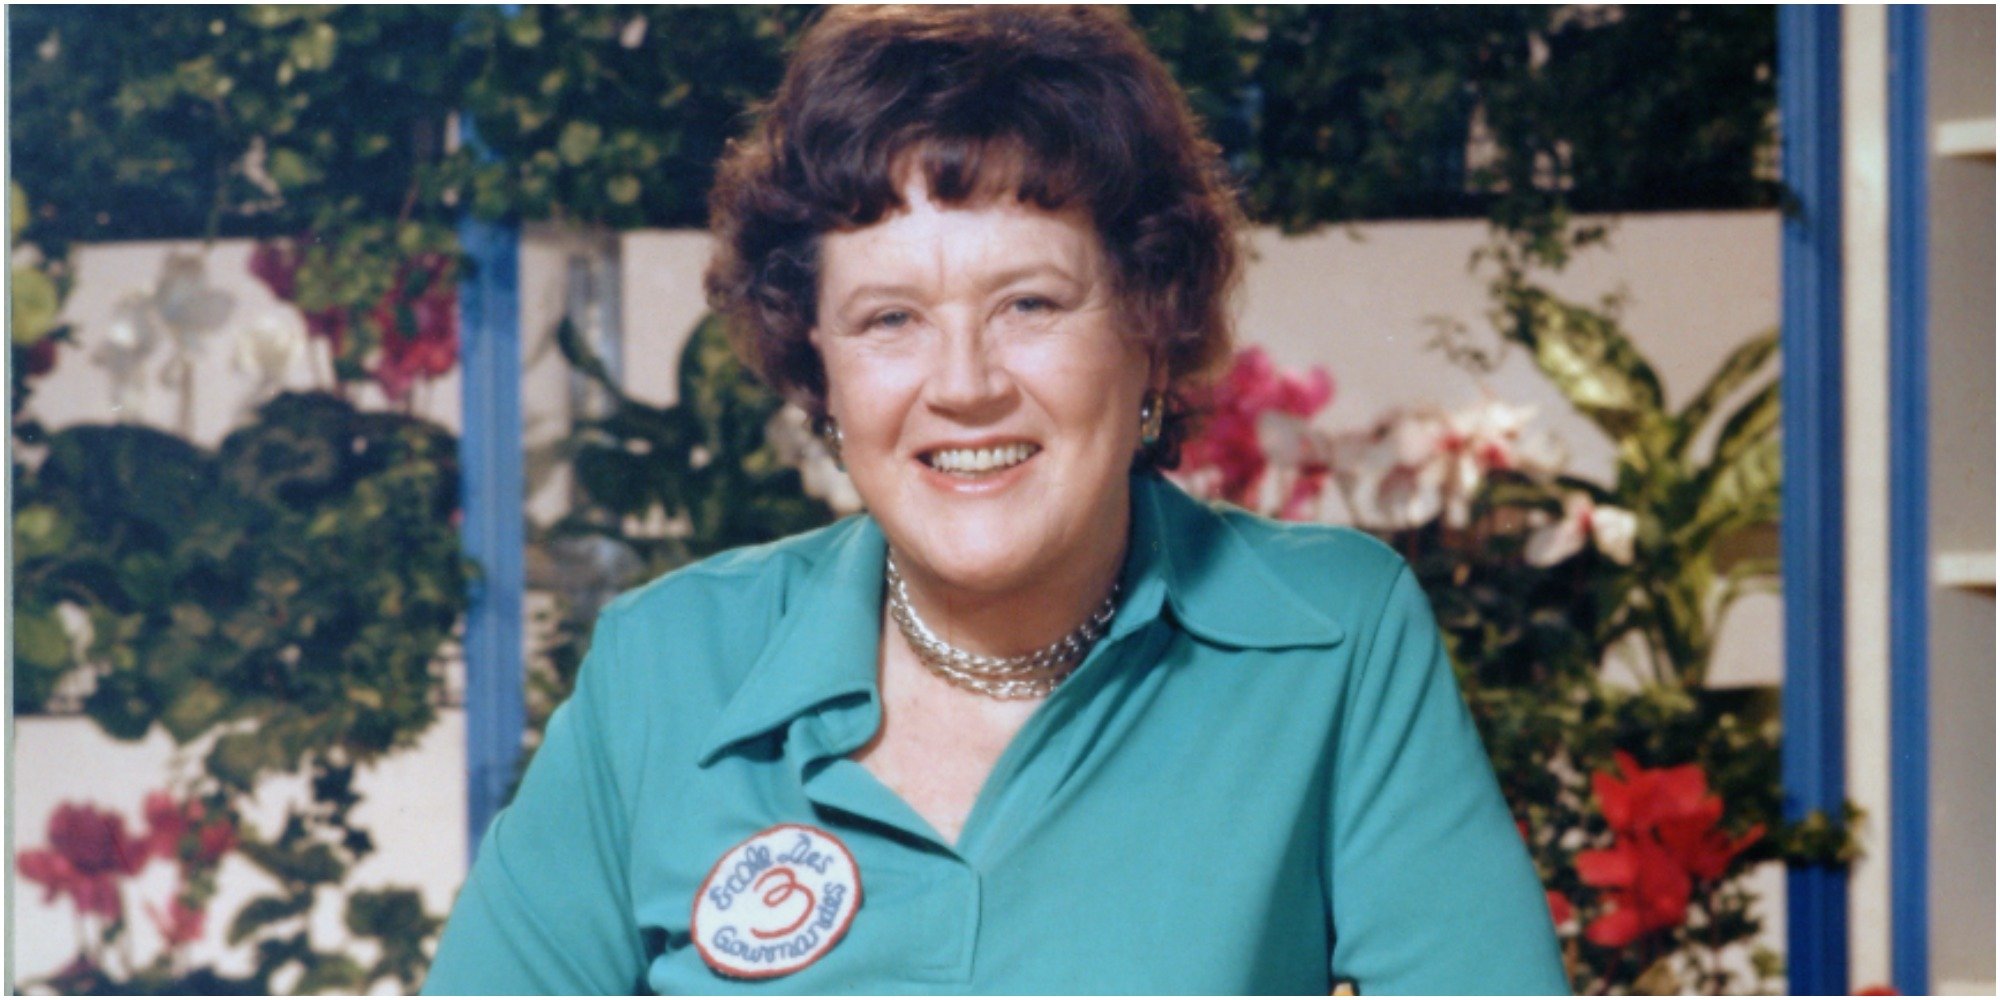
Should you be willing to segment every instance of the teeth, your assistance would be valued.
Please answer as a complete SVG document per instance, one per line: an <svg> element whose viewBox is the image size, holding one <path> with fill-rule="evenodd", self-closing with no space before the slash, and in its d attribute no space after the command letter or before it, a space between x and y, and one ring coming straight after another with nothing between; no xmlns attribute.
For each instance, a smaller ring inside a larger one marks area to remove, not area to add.
<svg viewBox="0 0 2000 1000"><path fill-rule="evenodd" d="M944 449L931 453L927 459L928 464L941 471L966 474L986 473L1009 467L1024 461L1039 450L1036 446L1023 443L991 448L967 449Z"/></svg>

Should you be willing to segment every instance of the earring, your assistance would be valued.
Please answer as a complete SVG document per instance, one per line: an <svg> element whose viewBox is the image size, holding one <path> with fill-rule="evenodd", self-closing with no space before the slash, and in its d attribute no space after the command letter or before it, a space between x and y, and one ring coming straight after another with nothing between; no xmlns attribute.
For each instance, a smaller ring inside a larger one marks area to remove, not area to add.
<svg viewBox="0 0 2000 1000"><path fill-rule="evenodd" d="M844 461L842 452L843 442L842 433L837 421L830 415L824 415L814 420L812 429L814 434L819 437L829 452L838 469L845 471Z"/></svg>
<svg viewBox="0 0 2000 1000"><path fill-rule="evenodd" d="M1142 444L1147 447L1155 445L1161 439L1165 406L1162 394L1150 391L1143 400L1140 415L1140 424Z"/></svg>

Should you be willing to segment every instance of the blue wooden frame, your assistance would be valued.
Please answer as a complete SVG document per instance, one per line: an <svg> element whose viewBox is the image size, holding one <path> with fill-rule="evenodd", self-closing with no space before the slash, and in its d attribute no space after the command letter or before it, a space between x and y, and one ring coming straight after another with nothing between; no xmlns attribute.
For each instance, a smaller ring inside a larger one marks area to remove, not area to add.
<svg viewBox="0 0 2000 1000"><path fill-rule="evenodd" d="M1929 412L1928 300L1929 144L1926 11L1922 6L1892 6L1889 10L1889 137L1890 487L1890 805L1889 826L1892 984L1905 995L1930 993L1929 954L1929 675L1931 560L1929 533Z"/></svg>
<svg viewBox="0 0 2000 1000"><path fill-rule="evenodd" d="M1782 773L1787 817L1797 819L1816 811L1839 819L1845 803L1843 442L1840 12L1837 8L1784 6L1778 16L1778 84L1785 184L1796 200L1784 221L1782 238L1783 440L1785 479L1781 517L1782 572L1785 594ZM1848 889L1845 869L1800 865L1787 872L1789 991L1795 994L1842 994L1848 990Z"/></svg>
<svg viewBox="0 0 2000 1000"><path fill-rule="evenodd" d="M520 396L522 371L519 326L519 227L467 218L459 227L460 242L472 265L460 288L463 365L462 431L460 450L463 513L462 533L467 554L482 567L467 620L464 644L466 679L468 858L475 856L483 831L505 800L519 764L525 722L524 689L523 602L525 590L525 489Z"/></svg>

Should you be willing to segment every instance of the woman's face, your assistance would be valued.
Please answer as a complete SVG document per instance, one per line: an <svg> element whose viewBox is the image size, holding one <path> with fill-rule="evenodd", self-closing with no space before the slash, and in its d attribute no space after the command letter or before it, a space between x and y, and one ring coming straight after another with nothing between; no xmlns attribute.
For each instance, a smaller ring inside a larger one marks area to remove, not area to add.
<svg viewBox="0 0 2000 1000"><path fill-rule="evenodd" d="M826 368L829 410L841 427L846 470L909 571L970 592L1004 594L1123 551L1129 489L1126 474L1139 443L1139 410L1150 381L1148 357L1137 339L1126 335L1101 242L1087 216L1049 213L1006 197L958 206L936 205L919 180L903 191L908 208L862 230L828 233L821 242L819 311L812 337Z"/></svg>

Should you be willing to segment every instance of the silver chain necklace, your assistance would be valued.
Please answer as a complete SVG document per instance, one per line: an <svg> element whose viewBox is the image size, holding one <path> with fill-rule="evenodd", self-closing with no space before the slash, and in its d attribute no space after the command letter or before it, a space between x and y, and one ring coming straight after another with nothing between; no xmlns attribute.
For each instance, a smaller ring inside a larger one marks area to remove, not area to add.
<svg viewBox="0 0 2000 1000"><path fill-rule="evenodd" d="M1097 640L1103 636L1116 610L1119 587L1117 582L1094 612L1073 631L1043 648L1013 657L992 657L963 650L940 639L918 615L909 598L907 587L890 553L886 561L887 601L890 615L925 667L950 684L990 697L1005 700L1019 700L1046 696L1075 670Z"/></svg>

